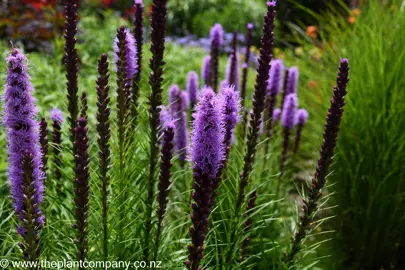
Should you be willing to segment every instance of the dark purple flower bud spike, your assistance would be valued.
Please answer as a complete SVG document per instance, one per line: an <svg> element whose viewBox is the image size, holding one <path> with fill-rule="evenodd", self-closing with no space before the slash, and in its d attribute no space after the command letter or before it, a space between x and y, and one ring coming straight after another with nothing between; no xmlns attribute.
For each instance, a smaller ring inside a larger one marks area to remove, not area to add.
<svg viewBox="0 0 405 270"><path fill-rule="evenodd" d="M276 1L269 1L267 4L268 9L264 19L263 34L261 41L261 46L259 60L258 59L259 65L257 69L257 74L255 88L252 101L253 107L253 111L251 114L250 125L247 136L247 143L244 161L244 166L240 178L238 195L235 208L235 216L238 220L242 204L245 200L245 189L249 181L249 176L252 170L255 157L259 133L262 120L262 115L264 108L270 68L270 63L272 59L272 53L274 38L274 33L273 33L276 10L275 11ZM230 248L227 255L227 261L230 261L235 244L236 228L236 223L231 235L231 241Z"/></svg>
<svg viewBox="0 0 405 270"><path fill-rule="evenodd" d="M304 109L299 109L296 114L296 118L295 120L297 128L295 139L294 151L294 155L298 151L301 138L302 130L308 119L308 112Z"/></svg>
<svg viewBox="0 0 405 270"><path fill-rule="evenodd" d="M194 180L193 187L194 191L192 195L194 202L192 205L192 215L191 213L192 226L189 231L191 239L191 243L188 247L189 255L186 263L187 269L197 270L203 257L204 246L204 242L209 229L209 217L213 203L216 186L215 180L221 168L221 164L224 157L223 136L223 131L221 123L221 115L215 94L211 88L206 88L202 90L202 94L194 116L192 139L191 160L193 167L193 176Z"/></svg>
<svg viewBox="0 0 405 270"><path fill-rule="evenodd" d="M157 199L158 204L158 208L157 212L158 222L155 243L155 249L154 260L156 261L159 250L159 246L162 229L162 222L165 215L168 202L168 198L170 190L171 180L170 182L171 174L170 170L172 166L172 150L174 146L173 141L174 137L175 125L173 121L165 121L163 129L161 155L160 171L158 188L159 192Z"/></svg>
<svg viewBox="0 0 405 270"><path fill-rule="evenodd" d="M137 71L133 79L132 86L132 115L134 119L133 122L134 126L136 123L136 119L138 114L137 112L137 108L139 96L139 90L141 77L142 61L143 37L143 18L144 6L142 0L135 0L134 28L134 35L136 47Z"/></svg>
<svg viewBox="0 0 405 270"><path fill-rule="evenodd" d="M8 174L11 194L14 209L19 218L22 225L17 228L17 232L25 239L21 245L26 260L37 260L39 256L39 232L44 224L44 217L40 208L44 193L44 177L41 156L41 149L39 143L39 128L37 120L37 111L32 93L34 89L31 84L28 73L27 58L15 47L7 58L8 67L6 81L5 91L3 99L5 103L3 107L3 122L6 128L7 136L8 160Z"/></svg>
<svg viewBox="0 0 405 270"><path fill-rule="evenodd" d="M78 8L77 1L66 1L65 8L65 28L64 32L65 44L64 51L65 49L64 62L67 82L66 83L67 90L68 108L69 115L68 116L68 123L69 121L71 135L70 139L73 146L75 140L74 135L74 131L79 112L78 89L78 72L79 68L78 63L79 62L78 57L76 46L77 38L76 40L77 28L77 10ZM74 145L73 148L74 151Z"/></svg>
<svg viewBox="0 0 405 270"><path fill-rule="evenodd" d="M247 25L246 44L245 59L242 70L243 70L242 80L241 85L241 103L243 109L244 105L244 101L246 96L246 90L248 73L248 69L250 57L250 51L252 43L252 35L254 26L251 22Z"/></svg>
<svg viewBox="0 0 405 270"><path fill-rule="evenodd" d="M98 62L98 73L99 75L96 82L97 86L96 87L98 101L97 102L98 111L97 112L97 130L98 136L97 142L99 150L98 154L99 158L99 179L101 183L102 218L103 228L103 242L102 240L104 258L108 258L108 230L107 226L108 222L108 188L110 180L108 173L110 164L110 145L109 143L111 134L110 129L110 110L109 105L110 101L109 92L110 87L109 84L109 79L108 64L107 54L102 54Z"/></svg>
<svg viewBox="0 0 405 270"><path fill-rule="evenodd" d="M45 118L42 118L39 124L40 128L40 131L39 142L41 146L42 161L43 167L44 179L46 178L47 172L48 151L49 148L48 131L47 125L48 126L46 119L45 121Z"/></svg>
<svg viewBox="0 0 405 270"><path fill-rule="evenodd" d="M246 220L243 225L243 233L248 236L242 241L241 246L241 261L242 261L246 260L249 250L251 239L250 235L253 223L253 220L251 216L252 214L252 209L253 211L256 206L257 192L256 190L251 193L247 202L246 211L243 216L247 219Z"/></svg>
<svg viewBox="0 0 405 270"><path fill-rule="evenodd" d="M210 82L209 86L216 92L217 92L218 85L219 67L219 56L221 47L223 43L223 37L224 33L223 29L221 25L217 23L212 27L210 32L211 44L210 62L209 75Z"/></svg>
<svg viewBox="0 0 405 270"><path fill-rule="evenodd" d="M162 97L163 67L165 64L164 58L166 30L167 12L167 0L153 0L151 12L151 41L150 50L152 54L150 61L149 66L152 71L149 76L149 83L151 87L151 93L148 98L149 106L150 134L149 174L148 179L147 206L147 211L145 219L144 257L145 261L149 259L149 241L152 224L151 218L154 198L154 190L156 175L156 167L158 163L159 151L159 146L158 131L160 123L160 107L162 104Z"/></svg>
<svg viewBox="0 0 405 270"><path fill-rule="evenodd" d="M80 117L82 117L87 119L87 113L88 109L87 96L86 92L83 92L81 96L81 102Z"/></svg>
<svg viewBox="0 0 405 270"><path fill-rule="evenodd" d="M311 225L314 220L318 207L318 202L322 195L321 190L325 185L326 179L334 154L336 146L340 123L343 115L345 102L345 97L347 93L346 89L349 81L349 65L347 59L341 59L337 81L337 86L334 87L333 96L330 102L330 107L326 119L326 123L323 138L323 143L321 147L318 163L315 174L312 180L312 184L309 192L306 198L304 199L303 214L300 218L297 227L297 231L292 239L292 246L284 260L287 266L293 262L295 256L301 249L302 242L306 237L311 229Z"/></svg>
<svg viewBox="0 0 405 270"><path fill-rule="evenodd" d="M62 189L63 184L62 181L62 175L61 171L62 163L62 138L61 127L64 120L62 113L60 109L52 109L50 112L50 116L52 123L52 141L53 161L54 167L53 171L53 175L57 183L57 189L59 193Z"/></svg>
<svg viewBox="0 0 405 270"><path fill-rule="evenodd" d="M88 247L88 222L89 200L89 188L90 190L89 181L89 147L87 123L86 119L81 117L77 122L77 126L75 129L75 135L76 139L75 144L76 149L75 162L75 178L74 183L75 203L76 207L75 212L76 222L73 226L76 231L75 243L77 248L77 261L84 261L87 259Z"/></svg>

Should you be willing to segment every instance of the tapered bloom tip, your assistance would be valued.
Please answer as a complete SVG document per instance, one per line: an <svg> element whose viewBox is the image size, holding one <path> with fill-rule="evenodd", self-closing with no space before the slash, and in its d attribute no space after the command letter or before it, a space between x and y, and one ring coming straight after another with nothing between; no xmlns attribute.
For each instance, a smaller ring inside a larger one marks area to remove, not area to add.
<svg viewBox="0 0 405 270"><path fill-rule="evenodd" d="M252 23L248 23L247 26L248 29L253 29L254 28L254 24Z"/></svg>
<svg viewBox="0 0 405 270"><path fill-rule="evenodd" d="M272 7L276 7L276 1L268 1L267 4L267 6Z"/></svg>
<svg viewBox="0 0 405 270"><path fill-rule="evenodd" d="M135 4L142 5L143 5L143 1L141 0L135 0Z"/></svg>
<svg viewBox="0 0 405 270"><path fill-rule="evenodd" d="M204 82L208 82L209 81L210 63L211 59L210 55L208 55L204 57L203 60L201 72L201 76Z"/></svg>
<svg viewBox="0 0 405 270"><path fill-rule="evenodd" d="M120 59L119 60L120 51L119 44L119 40L118 36L120 31L124 31L125 37L125 49L126 61L125 72L127 79L132 79L133 77L137 72L138 66L137 66L136 43L134 36L131 33L129 29L122 26L118 32L118 33L114 41L114 62L116 66L116 70L118 69L117 64Z"/></svg>
<svg viewBox="0 0 405 270"><path fill-rule="evenodd" d="M64 118L62 112L59 108L55 108L50 110L50 118L53 122L57 121L56 122L62 123L64 122Z"/></svg>
<svg viewBox="0 0 405 270"><path fill-rule="evenodd" d="M277 59L273 61L272 60L271 68L269 72L268 89L268 95L277 95L279 92L282 86L283 82L282 75L283 77L284 65L282 61L282 60Z"/></svg>
<svg viewBox="0 0 405 270"><path fill-rule="evenodd" d="M340 61L341 64L348 65L349 64L349 60L346 58L341 58Z"/></svg>
<svg viewBox="0 0 405 270"><path fill-rule="evenodd" d="M168 95L169 99L169 103L172 104L176 99L180 93L181 90L180 89L178 85L174 84L169 87Z"/></svg>
<svg viewBox="0 0 405 270"><path fill-rule="evenodd" d="M197 106L196 111L193 116L194 118L192 136L192 147L190 151L190 159L192 162L195 170L197 170L211 178L215 178L221 165L221 162L224 156L224 148L223 144L224 132L223 127L221 124L221 113L218 104L218 100L214 92L211 88L207 87L202 89L202 93L200 98L200 102Z"/></svg>
<svg viewBox="0 0 405 270"><path fill-rule="evenodd" d="M215 41L214 40L217 42L218 46L221 46L223 42L223 38L224 32L222 25L218 23L216 23L211 29L210 33L211 41Z"/></svg>
<svg viewBox="0 0 405 270"><path fill-rule="evenodd" d="M288 79L286 88L287 94L297 93L298 83L299 78L299 74L298 67L291 67L288 71Z"/></svg>
<svg viewBox="0 0 405 270"><path fill-rule="evenodd" d="M294 128L296 111L298 106L298 100L297 95L294 93L286 96L285 100L281 117L282 127L291 129Z"/></svg>
<svg viewBox="0 0 405 270"><path fill-rule="evenodd" d="M248 64L247 63L243 63L242 67L243 69L247 69L248 68Z"/></svg>
<svg viewBox="0 0 405 270"><path fill-rule="evenodd" d="M187 80L187 90L189 98L189 101L195 104L197 102L198 96L198 75L196 72L192 71L188 73Z"/></svg>
<svg viewBox="0 0 405 270"><path fill-rule="evenodd" d="M219 105L221 109L221 113L223 121L225 125L225 129L231 131L236 127L236 125L240 120L240 114L239 116L240 108L240 97L239 92L235 90L234 86L228 85L222 89L218 98Z"/></svg>
<svg viewBox="0 0 405 270"><path fill-rule="evenodd" d="M272 121L279 121L281 116L281 110L279 108L275 108L273 111L272 117Z"/></svg>
<svg viewBox="0 0 405 270"><path fill-rule="evenodd" d="M308 118L308 114L307 110L303 109L299 109L296 114L296 119L295 121L297 125L303 125L307 122Z"/></svg>

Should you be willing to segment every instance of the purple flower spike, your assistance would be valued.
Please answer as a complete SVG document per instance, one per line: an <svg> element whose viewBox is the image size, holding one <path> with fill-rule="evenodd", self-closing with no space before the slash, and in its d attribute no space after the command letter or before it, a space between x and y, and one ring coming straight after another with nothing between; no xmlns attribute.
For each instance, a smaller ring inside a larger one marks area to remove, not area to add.
<svg viewBox="0 0 405 270"><path fill-rule="evenodd" d="M201 76L204 82L204 85L209 85L210 81L210 66L211 56L207 55L208 56L205 56L203 60L201 72Z"/></svg>
<svg viewBox="0 0 405 270"><path fill-rule="evenodd" d="M238 54L235 54L236 61L233 60L235 56L231 55L228 58L228 63L226 71L226 80L225 80L227 85L234 85L235 89L235 91L240 91L240 87L239 82L240 78L239 65L239 58Z"/></svg>
<svg viewBox="0 0 405 270"><path fill-rule="evenodd" d="M172 85L169 90L169 94L170 110L169 110L171 118L175 121L176 128L175 129L175 135L174 142L175 140L176 149L179 154L179 159L182 164L185 160L186 154L187 139L188 135L187 124L187 117L188 99L187 92L181 91L177 85Z"/></svg>
<svg viewBox="0 0 405 270"><path fill-rule="evenodd" d="M36 235L44 222L44 217L39 207L43 199L44 189L44 175L42 169L41 152L39 142L39 128L37 120L37 110L35 106L35 100L32 95L34 91L28 74L27 59L16 47L7 58L8 66L4 98L4 116L3 120L6 127L8 147L8 174L14 208L22 224L18 231L24 239L23 248L23 253L35 261L39 253L38 243L31 241L30 231ZM32 209L32 213L27 211ZM25 253L30 251L30 255Z"/></svg>
<svg viewBox="0 0 405 270"><path fill-rule="evenodd" d="M296 114L295 119L295 124L297 125L297 129L295 139L294 153L297 153L299 146L300 143L302 130L308 119L308 114L307 110L303 109L299 109Z"/></svg>
<svg viewBox="0 0 405 270"><path fill-rule="evenodd" d="M209 223L208 218L210 214L213 203L216 186L215 181L224 156L223 137L223 129L221 123L221 116L216 95L211 88L204 88L194 116L192 139L191 159L193 166L193 174L194 182L193 186L194 192L192 195L193 199L191 221L192 219L192 226L189 231L192 243L188 247L189 255L186 264L187 268L193 270L200 269L199 266L203 257L204 243L208 230Z"/></svg>
<svg viewBox="0 0 405 270"><path fill-rule="evenodd" d="M295 123L298 125L303 125L307 122L308 118L308 114L307 110L303 109L299 109L296 114Z"/></svg>
<svg viewBox="0 0 405 270"><path fill-rule="evenodd" d="M299 74L298 67L291 67L288 72L288 75L286 89L286 95L294 93L297 93L298 83L299 78Z"/></svg>
<svg viewBox="0 0 405 270"><path fill-rule="evenodd" d="M240 120L240 114L239 116L240 108L240 97L239 92L235 90L233 86L226 86L221 92L219 98L219 104L221 111L222 122L225 129L224 140L224 144L226 148L230 146L234 130L237 124Z"/></svg>
<svg viewBox="0 0 405 270"><path fill-rule="evenodd" d="M64 118L62 112L59 108L55 108L50 110L50 118L53 122L58 121L56 122L62 123L64 122Z"/></svg>
<svg viewBox="0 0 405 270"><path fill-rule="evenodd" d="M197 102L198 98L198 76L196 72L193 71L188 73L187 83L187 87L186 87L190 103L191 103L191 108L195 108L194 107Z"/></svg>
<svg viewBox="0 0 405 270"><path fill-rule="evenodd" d="M272 119L273 122L279 121L281 117L281 110L278 108L277 108L273 110Z"/></svg>
<svg viewBox="0 0 405 270"><path fill-rule="evenodd" d="M174 84L175 85L170 86L168 95L170 107L172 107L173 104L176 100L181 91L178 85Z"/></svg>
<svg viewBox="0 0 405 270"><path fill-rule="evenodd" d="M272 63L269 75L268 88L268 96L274 95L278 94L282 86L283 82L282 75L283 77L284 66L282 61L280 60L274 60Z"/></svg>
<svg viewBox="0 0 405 270"><path fill-rule="evenodd" d="M131 34L130 30L126 28L124 31L125 37L125 53L126 59L125 68L125 72L127 79L132 79L137 72L137 49L135 39L133 35ZM120 56L119 41L117 36L114 41L114 62L116 66Z"/></svg>
<svg viewBox="0 0 405 270"><path fill-rule="evenodd" d="M223 39L224 31L221 24L217 23L211 28L210 33L211 42L212 41L216 41L216 42L219 47L222 46L223 42Z"/></svg>
<svg viewBox="0 0 405 270"><path fill-rule="evenodd" d="M290 129L294 128L295 122L295 117L298 104L298 100L297 95L293 93L286 96L285 102L283 108L284 108L282 112L281 119L282 125L284 128L288 128Z"/></svg>

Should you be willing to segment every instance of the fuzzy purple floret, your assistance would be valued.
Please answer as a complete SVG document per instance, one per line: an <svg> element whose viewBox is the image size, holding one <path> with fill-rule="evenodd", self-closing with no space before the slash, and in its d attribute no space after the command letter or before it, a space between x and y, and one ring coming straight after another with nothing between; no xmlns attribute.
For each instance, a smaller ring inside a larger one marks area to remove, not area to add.
<svg viewBox="0 0 405 270"><path fill-rule="evenodd" d="M288 75L286 88L286 92L287 96L288 94L297 93L298 83L299 78L299 74L298 67L291 67L288 71Z"/></svg>
<svg viewBox="0 0 405 270"><path fill-rule="evenodd" d="M127 79L132 79L137 72L138 68L137 61L137 51L136 42L134 36L133 36L128 28L126 28L125 31L125 40L126 62L126 68L125 72ZM118 37L115 37L114 44L114 63L117 69L116 65L119 60L119 54Z"/></svg>
<svg viewBox="0 0 405 270"><path fill-rule="evenodd" d="M193 115L194 118L192 136L192 148L190 151L192 163L195 171L201 171L201 173L206 175L210 178L214 179L217 175L218 170L220 169L221 163L224 156L224 147L223 143L224 133L221 123L221 113L218 105L218 101L214 92L211 88L207 87L202 89L202 93L200 98L200 102L197 106L196 111Z"/></svg>
<svg viewBox="0 0 405 270"><path fill-rule="evenodd" d="M276 7L276 1L268 1L267 4L269 7L274 6L272 7Z"/></svg>
<svg viewBox="0 0 405 270"><path fill-rule="evenodd" d="M248 23L247 25L247 29L251 30L252 29L254 28L254 24L252 23Z"/></svg>
<svg viewBox="0 0 405 270"><path fill-rule="evenodd" d="M58 121L56 122L62 123L64 122L64 118L62 112L59 108L55 108L50 110L50 118L53 122Z"/></svg>
<svg viewBox="0 0 405 270"><path fill-rule="evenodd" d="M231 81L237 82L234 89L237 91L240 91L240 83L239 85L240 78L239 63L240 63L238 54L236 54L236 60L235 67L235 71L233 72L234 76L233 80L231 78L231 73L232 75L231 69L232 65L233 55L228 56L228 60L226 72L226 79L227 85L229 85Z"/></svg>
<svg viewBox="0 0 405 270"><path fill-rule="evenodd" d="M170 107L172 110L172 106L175 105L174 103L176 100L181 91L178 85L174 84L169 87L168 95L168 99Z"/></svg>
<svg viewBox="0 0 405 270"><path fill-rule="evenodd" d="M28 153L32 155L33 169L33 178L35 190L34 199L33 203L35 211L38 216L37 222L42 225L44 224L44 217L39 209L39 205L43 199L44 187L44 176L42 171L41 152L39 144L39 129L37 119L37 110L35 106L35 100L32 95L34 89L30 82L30 78L28 74L27 59L18 49L13 49L12 53L7 58L8 67L4 98L4 116L3 120L6 127L8 146L8 173L14 209L20 218L24 218L23 207L24 198L23 189L23 181L24 173L22 169L22 164L23 156ZM21 229L19 229L20 234L25 232Z"/></svg>
<svg viewBox="0 0 405 270"><path fill-rule="evenodd" d="M186 90L187 90L188 95L190 103L192 104L196 104L198 99L198 76L196 72L193 71L188 73Z"/></svg>
<svg viewBox="0 0 405 270"><path fill-rule="evenodd" d="M219 96L218 101L220 108L222 121L222 125L225 130L225 142L226 146L230 145L234 130L237 124L240 120L240 114L239 116L240 108L240 97L239 92L235 90L233 86L227 86L222 89Z"/></svg>
<svg viewBox="0 0 405 270"><path fill-rule="evenodd" d="M143 5L143 1L141 0L136 0L134 1L135 5Z"/></svg>
<svg viewBox="0 0 405 270"><path fill-rule="evenodd" d="M218 47L222 46L223 42L224 31L221 24L217 23L211 28L210 33L211 42L215 40Z"/></svg>
<svg viewBox="0 0 405 270"><path fill-rule="evenodd" d="M278 108L277 108L273 110L272 117L272 121L275 122L280 120L281 116L281 110Z"/></svg>
<svg viewBox="0 0 405 270"><path fill-rule="evenodd" d="M201 72L201 76L204 82L204 84L206 84L208 83L210 79L209 77L210 71L210 67L211 57L212 56L208 55L204 57L203 60Z"/></svg>
<svg viewBox="0 0 405 270"><path fill-rule="evenodd" d="M296 114L295 124L296 123L298 125L303 125L307 122L308 118L308 113L306 109L299 109Z"/></svg>
<svg viewBox="0 0 405 270"><path fill-rule="evenodd" d="M272 60L271 68L269 73L268 88L268 96L274 95L274 96L278 94L280 90L283 83L283 78L284 66L282 61L280 60L274 60L273 62Z"/></svg>
<svg viewBox="0 0 405 270"><path fill-rule="evenodd" d="M298 105L298 99L296 94L294 93L293 93L286 96L285 100L281 117L282 127L291 129L294 127L295 123L295 117Z"/></svg>

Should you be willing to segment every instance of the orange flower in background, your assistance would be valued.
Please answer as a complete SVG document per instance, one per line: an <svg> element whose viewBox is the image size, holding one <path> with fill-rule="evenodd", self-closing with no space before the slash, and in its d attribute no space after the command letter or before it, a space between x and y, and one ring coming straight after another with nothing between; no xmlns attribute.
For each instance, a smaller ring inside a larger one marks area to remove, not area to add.
<svg viewBox="0 0 405 270"><path fill-rule="evenodd" d="M360 15L361 11L359 8L356 8L351 11L351 16L356 16Z"/></svg>
<svg viewBox="0 0 405 270"><path fill-rule="evenodd" d="M317 86L317 84L315 80L314 80L310 80L307 87L308 90L315 89L319 88Z"/></svg>
<svg viewBox="0 0 405 270"><path fill-rule="evenodd" d="M313 25L309 26L308 26L306 30L306 35L312 38L317 38L318 34L317 36L317 27Z"/></svg>
<svg viewBox="0 0 405 270"><path fill-rule="evenodd" d="M348 23L350 24L354 24L356 21L356 17L352 16L351 15L348 19Z"/></svg>

